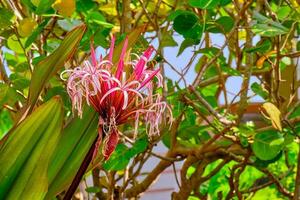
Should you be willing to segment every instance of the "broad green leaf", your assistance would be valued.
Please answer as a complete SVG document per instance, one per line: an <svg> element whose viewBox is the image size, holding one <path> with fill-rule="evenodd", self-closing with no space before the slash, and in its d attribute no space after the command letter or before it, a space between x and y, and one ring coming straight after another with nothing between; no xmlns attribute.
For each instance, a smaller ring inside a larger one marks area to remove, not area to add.
<svg viewBox="0 0 300 200"><path fill-rule="evenodd" d="M44 29L44 27L48 24L49 20L49 19L50 18L46 19L41 23L38 26L32 33L28 38L25 43L25 48L29 47L36 39L39 35Z"/></svg>
<svg viewBox="0 0 300 200"><path fill-rule="evenodd" d="M177 139L180 144L184 146L191 147L195 147L199 146L200 142L201 142L199 137L200 127L201 126L195 125L187 125L189 126L184 126L179 128L177 135ZM187 117L186 117L187 119L189 118Z"/></svg>
<svg viewBox="0 0 300 200"><path fill-rule="evenodd" d="M231 17L227 16L223 16L219 18L216 21L206 24L206 30L212 33L226 33L230 32L234 25L234 21Z"/></svg>
<svg viewBox="0 0 300 200"><path fill-rule="evenodd" d="M36 5L37 7L39 2L36 2L39 0L21 0L22 4L26 6L30 11L34 12L36 9ZM32 1L35 1L33 5Z"/></svg>
<svg viewBox="0 0 300 200"><path fill-rule="evenodd" d="M214 47L210 47L208 48L204 48L197 51L198 53L202 53L208 57L208 58L212 58L221 50L218 48Z"/></svg>
<svg viewBox="0 0 300 200"><path fill-rule="evenodd" d="M270 51L272 46L272 42L271 41L267 39L268 40L265 40L261 43L259 43L255 46L244 50L248 53L253 53L257 52L262 53L266 53Z"/></svg>
<svg viewBox="0 0 300 200"><path fill-rule="evenodd" d="M202 95L203 94L205 96L214 96L216 95L219 88L220 87L219 84L213 84L209 85L205 87L200 89Z"/></svg>
<svg viewBox="0 0 300 200"><path fill-rule="evenodd" d="M272 20L272 19L266 17L259 13L255 11L253 13L254 20L255 18L257 21L257 23L254 23L252 27L252 31L257 34L259 34L266 37L273 37L279 35L288 33L289 29L284 26L280 23Z"/></svg>
<svg viewBox="0 0 300 200"><path fill-rule="evenodd" d="M168 17L169 22L170 21L174 21L174 20L177 16L186 12L185 10L179 10L181 9L174 11L170 12L169 16Z"/></svg>
<svg viewBox="0 0 300 200"><path fill-rule="evenodd" d="M18 93L12 88L6 84L2 83L0 83L0 107L2 107L4 103L5 104L12 105L19 99L18 97Z"/></svg>
<svg viewBox="0 0 300 200"><path fill-rule="evenodd" d="M226 64L222 65L221 64L221 68L222 72L224 72L229 75L234 76L240 76L241 74L239 70L238 72L238 70L231 67Z"/></svg>
<svg viewBox="0 0 300 200"><path fill-rule="evenodd" d="M292 11L291 13L291 7L289 6L281 6L277 11L277 15L280 20L284 20L286 18L290 15L291 15Z"/></svg>
<svg viewBox="0 0 300 200"><path fill-rule="evenodd" d="M64 64L74 53L77 46L83 35L85 30L85 26L83 25L76 28L68 34L62 42L60 46L49 56L42 60L36 65L32 75L31 83L30 84L28 100L27 104L28 108L32 109L41 91L45 84Z"/></svg>
<svg viewBox="0 0 300 200"><path fill-rule="evenodd" d="M194 40L199 40L199 42L201 38L203 33L203 26L197 23L198 24L195 24L192 28L188 30L183 34L184 38L188 39L189 38L193 39Z"/></svg>
<svg viewBox="0 0 300 200"><path fill-rule="evenodd" d="M252 31L256 34L258 34L265 37L273 37L279 35L285 34L289 31L288 30L287 28L280 28L272 26L268 24L256 24L252 26Z"/></svg>
<svg viewBox="0 0 300 200"><path fill-rule="evenodd" d="M84 13L92 9L97 6L96 2L92 0L76 0L76 11L80 12L84 12Z"/></svg>
<svg viewBox="0 0 300 200"><path fill-rule="evenodd" d="M18 90L22 90L28 87L30 83L30 80L23 76L18 74L19 73L12 73L9 78L11 81L13 85L13 87L17 89Z"/></svg>
<svg viewBox="0 0 300 200"><path fill-rule="evenodd" d="M282 145L284 143L285 139L283 137L281 138L280 138L273 140L270 144L271 147L274 146Z"/></svg>
<svg viewBox="0 0 300 200"><path fill-rule="evenodd" d="M95 186L91 186L93 187L87 187L85 190L86 192L91 193L96 193L100 191L101 191L99 187Z"/></svg>
<svg viewBox="0 0 300 200"><path fill-rule="evenodd" d="M273 104L269 102L267 102L263 104L262 107L266 112L268 116L267 117L268 119L269 117L271 121L274 128L280 131L282 131L281 120L281 113L279 109Z"/></svg>
<svg viewBox="0 0 300 200"><path fill-rule="evenodd" d="M128 164L131 158L130 156L126 155L126 151L127 153L129 150L129 149L126 145L121 143L122 144L118 144L115 150L107 162L106 162L102 165L105 170L121 170L125 168Z"/></svg>
<svg viewBox="0 0 300 200"><path fill-rule="evenodd" d="M216 21L217 24L221 27L222 27L222 32L223 32L227 33L231 31L234 25L234 19L233 21L232 17L228 16L223 16L219 18Z"/></svg>
<svg viewBox="0 0 300 200"><path fill-rule="evenodd" d="M12 21L11 21L14 15L13 12L12 12L9 10L5 8L1 8L0 6L0 29L4 28L2 29L4 29L10 26L11 24L12 26Z"/></svg>
<svg viewBox="0 0 300 200"><path fill-rule="evenodd" d="M93 12L89 12L87 16L86 15L86 20L89 24L90 23L94 22L104 27L105 28L110 28L114 27L114 25L110 23L106 22L106 20L104 16L101 13L94 11Z"/></svg>
<svg viewBox="0 0 300 200"><path fill-rule="evenodd" d="M17 53L24 54L24 49L25 51L27 50L23 48L25 44L26 40L27 39L21 38L19 38L15 35L10 36L7 40L7 44L8 48Z"/></svg>
<svg viewBox="0 0 300 200"><path fill-rule="evenodd" d="M177 55L177 57L181 55L187 47L193 46L194 45L198 43L198 42L193 39L189 38L185 39L181 44Z"/></svg>
<svg viewBox="0 0 300 200"><path fill-rule="evenodd" d="M50 9L51 9L51 5L56 1L54 0L40 0L36 10L35 13L39 15L43 14Z"/></svg>
<svg viewBox="0 0 300 200"><path fill-rule="evenodd" d="M161 44L160 42L161 47L171 47L178 46L177 42L175 41L170 33L171 32L164 32L162 35Z"/></svg>
<svg viewBox="0 0 300 200"><path fill-rule="evenodd" d="M256 82L254 82L251 86L251 90L256 94L260 96L264 99L267 99L269 95L266 89L263 88L262 85L261 85Z"/></svg>
<svg viewBox="0 0 300 200"><path fill-rule="evenodd" d="M195 26L198 24L198 18L194 13L189 11L185 11L176 16L174 20L173 26L174 30L180 34L184 35L185 34Z"/></svg>
<svg viewBox="0 0 300 200"><path fill-rule="evenodd" d="M279 132L272 130L268 131L261 132L256 134L254 138L254 142L252 146L253 151L254 153L259 159L264 160L270 160L276 157L282 149L283 147L282 143L276 142L278 141L282 141L283 137Z"/></svg>
<svg viewBox="0 0 300 200"><path fill-rule="evenodd" d="M300 116L300 107L298 107L287 117L290 119L292 119Z"/></svg>
<svg viewBox="0 0 300 200"><path fill-rule="evenodd" d="M6 133L11 129L13 125L13 121L10 114L8 110L4 109L2 109L2 111L0 113L0 141Z"/></svg>
<svg viewBox="0 0 300 200"><path fill-rule="evenodd" d="M148 142L147 138L143 138L136 141L131 148L128 148L126 145L122 144L118 144L115 151L107 162L103 164L103 168L106 170L121 170L125 168L128 164L131 158L132 158L136 155L143 152L147 148Z"/></svg>
<svg viewBox="0 0 300 200"><path fill-rule="evenodd" d="M69 186L76 174L84 158L91 146L95 139L97 135L97 130L98 118L96 112L91 108L85 107L83 114L82 119L76 117L63 129L62 136L56 148L50 163L49 176L49 189L47 195L45 199L51 199L57 194Z"/></svg>
<svg viewBox="0 0 300 200"><path fill-rule="evenodd" d="M46 194L48 186L48 172L50 159L58 141L62 124L63 114L60 98L54 98L50 101L49 101L38 108L22 122L18 126L14 128L9 136L4 139L4 142L0 150L1 155L0 160L0 199L42 199Z"/></svg>
<svg viewBox="0 0 300 200"><path fill-rule="evenodd" d="M215 6L218 6L220 2L220 0L190 0L188 1L190 6L199 8L204 9L212 9L217 7Z"/></svg>
<svg viewBox="0 0 300 200"><path fill-rule="evenodd" d="M232 2L232 0L220 0L220 6L225 6Z"/></svg>

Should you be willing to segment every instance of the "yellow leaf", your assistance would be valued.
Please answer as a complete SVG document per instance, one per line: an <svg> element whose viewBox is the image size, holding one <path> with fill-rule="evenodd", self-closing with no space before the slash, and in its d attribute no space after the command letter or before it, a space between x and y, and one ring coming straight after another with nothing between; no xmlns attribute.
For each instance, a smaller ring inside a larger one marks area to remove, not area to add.
<svg viewBox="0 0 300 200"><path fill-rule="evenodd" d="M74 12L76 7L75 0L56 0L54 4L51 6L56 10L57 10L59 14L65 17L70 17L73 13Z"/></svg>
<svg viewBox="0 0 300 200"><path fill-rule="evenodd" d="M264 116L270 119L274 128L280 131L282 131L281 118L281 113L279 109L273 104L269 102L265 102L267 103L264 103L262 107L263 107L263 108L267 114L269 116L266 116L262 113Z"/></svg>
<svg viewBox="0 0 300 200"><path fill-rule="evenodd" d="M19 24L17 29L20 36L22 37L26 37L30 36L34 29L37 25L37 22L31 18L24 18Z"/></svg>
<svg viewBox="0 0 300 200"><path fill-rule="evenodd" d="M108 4L100 6L99 9L100 11L104 12L109 15L113 16L117 16L118 12L117 14L116 5L116 1L111 1L113 2L109 2Z"/></svg>
<svg viewBox="0 0 300 200"><path fill-rule="evenodd" d="M276 51L271 51L261 57L257 60L256 65L258 69L262 69L263 68L263 64L267 58L268 59L272 54L276 53Z"/></svg>

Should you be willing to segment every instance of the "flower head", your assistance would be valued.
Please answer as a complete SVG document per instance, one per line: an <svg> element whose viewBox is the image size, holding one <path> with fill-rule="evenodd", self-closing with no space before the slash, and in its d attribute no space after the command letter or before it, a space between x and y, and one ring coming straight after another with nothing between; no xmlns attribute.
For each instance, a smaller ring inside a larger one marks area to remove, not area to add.
<svg viewBox="0 0 300 200"><path fill-rule="evenodd" d="M136 134L140 121L144 119L146 126L149 135L159 134L159 125L162 120L162 116L167 107L171 112L165 101L161 101L160 94L153 94L154 83L153 80L155 76L157 79L157 87L162 87L162 77L159 69L148 69L147 63L154 50L153 46L149 46L147 50L140 56L135 54L136 60L127 61L125 58L128 41L127 37L116 65L112 62L114 51L115 38L113 36L110 48L108 59L97 58L93 46L91 46L91 61L86 61L80 66L70 70L65 70L69 75L67 86L67 92L71 98L73 111L77 110L79 116L82 116L82 105L84 100L99 113L99 137L101 142L103 133L104 139L103 152L104 157L107 161L117 144L119 139L119 133L118 126L130 121L134 121Z"/></svg>

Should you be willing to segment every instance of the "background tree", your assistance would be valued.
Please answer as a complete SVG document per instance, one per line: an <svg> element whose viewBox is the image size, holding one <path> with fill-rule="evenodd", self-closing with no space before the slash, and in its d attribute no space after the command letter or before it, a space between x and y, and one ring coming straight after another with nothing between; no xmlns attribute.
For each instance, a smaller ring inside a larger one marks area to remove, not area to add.
<svg viewBox="0 0 300 200"><path fill-rule="evenodd" d="M66 82L61 80L60 74L63 70L81 65L84 60L89 59L91 38L95 45L107 50L112 34L117 36L116 55L120 55L125 36L128 36L130 52L140 54L151 44L157 44L156 54L148 64L160 66L164 81L163 88L157 90L172 108L174 120L170 129L162 124L160 136L147 138L145 126L140 126L138 138L133 142L133 129L130 123L119 128L125 133L108 162L102 162L101 154L89 165L86 178L92 176L94 186L79 187L78 192L88 192L97 199L138 199L166 168L181 162L180 176L176 177L178 188L169 198L179 199L300 199L299 107L298 92L299 82L297 78L299 50L299 31L300 5L294 0L251 1L235 0L154 0L116 0L112 1L96 0L42 0L0 0L0 107L0 133L2 138L0 144L0 199L45 199L62 198L74 178L97 135L97 113L87 106L81 120L72 114L71 103L66 91ZM178 49L177 56L189 51L189 61L186 66L180 66L167 58L171 48ZM160 161L142 180L136 178L143 172L143 165L152 157L159 157ZM157 143L167 146L168 150L164 156L158 155L152 150ZM227 81L233 78L242 80L240 85L229 85ZM230 87L241 88L232 98ZM261 102L255 104L251 100L254 95L259 96ZM215 41L217 36L224 42L219 47ZM172 71L173 76L167 76Z"/></svg>

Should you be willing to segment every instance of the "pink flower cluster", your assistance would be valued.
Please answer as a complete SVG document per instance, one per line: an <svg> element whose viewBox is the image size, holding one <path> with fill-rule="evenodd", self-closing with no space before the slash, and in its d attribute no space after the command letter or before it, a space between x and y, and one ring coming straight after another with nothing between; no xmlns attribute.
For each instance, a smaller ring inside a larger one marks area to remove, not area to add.
<svg viewBox="0 0 300 200"><path fill-rule="evenodd" d="M105 137L102 152L106 161L108 159L118 143L120 133L117 126L134 120L136 134L141 121L145 122L148 134L151 135L159 134L159 126L162 121L163 114L167 108L171 114L170 119L172 119L172 115L170 109L164 101L161 101L161 96L153 93L154 84L153 79L157 77L157 87L162 87L162 77L160 73L160 69L147 69L147 63L154 50L151 46L140 56L133 54L137 59L128 61L126 53L128 41L126 37L123 48L116 66L113 62L113 58L115 38L113 38L111 44L108 59L102 59L102 56L97 61L93 45L91 48L91 61L84 61L83 65L72 69L66 70L62 73L68 73L67 92L71 98L73 111L77 110L80 117L83 111L82 108L83 101L92 106L99 114L99 137L98 146L102 139L102 134Z"/></svg>

